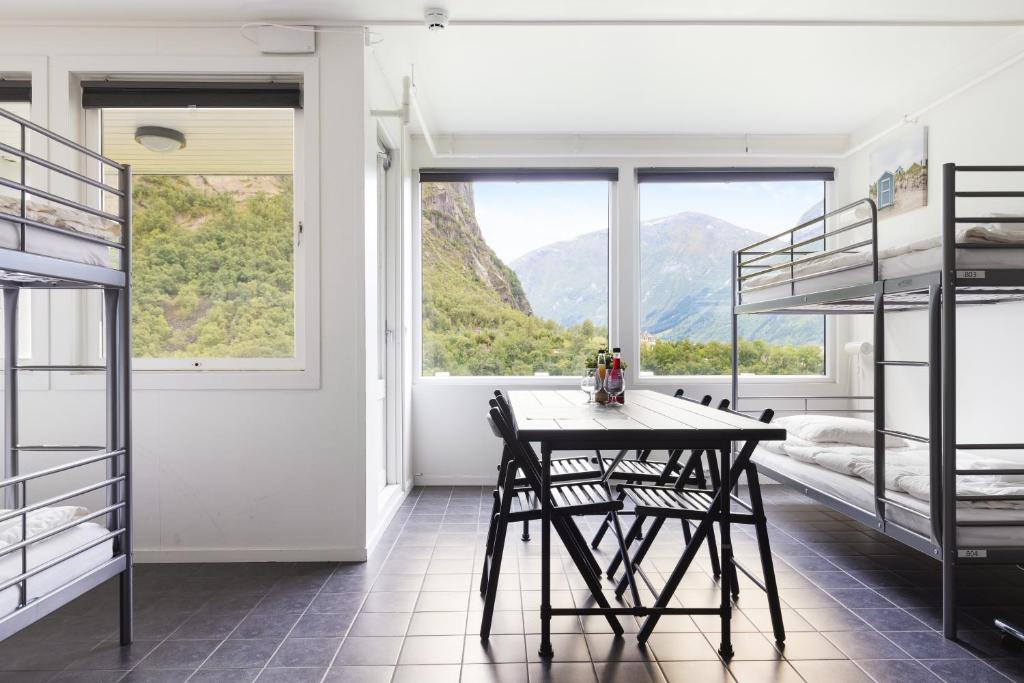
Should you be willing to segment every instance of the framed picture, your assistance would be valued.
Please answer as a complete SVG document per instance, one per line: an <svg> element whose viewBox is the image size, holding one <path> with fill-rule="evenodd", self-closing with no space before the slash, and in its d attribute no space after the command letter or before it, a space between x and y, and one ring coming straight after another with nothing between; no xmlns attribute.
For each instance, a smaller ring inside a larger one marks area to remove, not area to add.
<svg viewBox="0 0 1024 683"><path fill-rule="evenodd" d="M870 178L869 195L876 203L881 217L892 216L927 205L928 174L927 127L913 125L902 128L877 146L869 155Z"/></svg>

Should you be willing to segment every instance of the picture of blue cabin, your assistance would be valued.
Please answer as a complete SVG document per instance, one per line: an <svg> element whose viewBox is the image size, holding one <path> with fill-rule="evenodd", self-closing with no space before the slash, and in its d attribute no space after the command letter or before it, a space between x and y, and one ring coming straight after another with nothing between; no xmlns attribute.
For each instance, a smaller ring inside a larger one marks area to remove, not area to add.
<svg viewBox="0 0 1024 683"><path fill-rule="evenodd" d="M895 205L895 189L894 174L889 171L885 171L879 178L877 182L877 203L879 210L888 207Z"/></svg>

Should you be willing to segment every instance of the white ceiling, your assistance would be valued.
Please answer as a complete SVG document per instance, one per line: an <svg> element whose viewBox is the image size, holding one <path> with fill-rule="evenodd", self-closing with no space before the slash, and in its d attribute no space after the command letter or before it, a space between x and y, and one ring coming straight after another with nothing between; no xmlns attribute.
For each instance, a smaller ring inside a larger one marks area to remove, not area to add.
<svg viewBox="0 0 1024 683"><path fill-rule="evenodd" d="M1024 0L859 0L855 3L817 0L689 0L684 3L665 0L176 0L0 0L0 14L5 21L108 24L224 23L230 25L259 21L367 24L382 41L372 49L394 93L413 65L420 99L432 133L613 133L846 134L894 111L910 112L937 88L958 86L993 65L1014 41L1024 50ZM429 33L421 25L424 6L446 7L453 23L445 32ZM763 25L636 25L646 20L743 21ZM522 25L559 20L635 22L616 26ZM821 21L824 25L764 25ZM892 24L867 26L864 21Z"/></svg>
<svg viewBox="0 0 1024 683"><path fill-rule="evenodd" d="M848 133L895 109L906 113L923 104L917 98L962 71L958 86L990 64L984 58L1003 41L1020 38L1024 32L1018 27L927 28L743 27L466 27L433 34L417 28L377 28L383 41L374 48L384 72L393 83L413 65L419 98L432 133L746 133L751 134Z"/></svg>
<svg viewBox="0 0 1024 683"><path fill-rule="evenodd" d="M420 21L427 5L447 8L453 20L482 19L524 20L539 19L633 19L698 18L703 19L742 18L746 19L973 20L1024 19L1024 8L1019 0L861 0L854 2L812 0L729 0L689 0L682 2L667 0L453 0L249 0L67 0L0 0L0 9L5 21L66 21L121 22L160 20L187 21L330 20L334 21L403 20Z"/></svg>

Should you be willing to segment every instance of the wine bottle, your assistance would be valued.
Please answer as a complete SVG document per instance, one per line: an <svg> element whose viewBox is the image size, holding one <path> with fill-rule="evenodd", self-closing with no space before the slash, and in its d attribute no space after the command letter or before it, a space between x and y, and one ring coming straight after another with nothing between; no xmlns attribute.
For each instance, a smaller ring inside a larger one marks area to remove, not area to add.
<svg viewBox="0 0 1024 683"><path fill-rule="evenodd" d="M595 394L594 400L601 404L607 404L609 395L604 385L607 373L607 364L606 349L601 349L597 356L597 378L598 388Z"/></svg>
<svg viewBox="0 0 1024 683"><path fill-rule="evenodd" d="M621 365L621 352L620 348L616 347L613 350L613 357L612 362L611 375L623 382L623 389L621 393L609 399L619 404L624 404L624 380L623 371Z"/></svg>

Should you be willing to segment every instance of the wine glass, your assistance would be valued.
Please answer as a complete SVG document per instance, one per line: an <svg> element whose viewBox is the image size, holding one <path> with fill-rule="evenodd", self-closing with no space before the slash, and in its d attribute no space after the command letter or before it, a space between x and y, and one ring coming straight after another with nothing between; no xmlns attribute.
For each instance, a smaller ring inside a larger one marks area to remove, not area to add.
<svg viewBox="0 0 1024 683"><path fill-rule="evenodd" d="M580 388L588 395L588 399L587 403L594 403L594 395L597 389L597 382L596 369L587 369L584 375L580 381Z"/></svg>
<svg viewBox="0 0 1024 683"><path fill-rule="evenodd" d="M621 371L616 371L612 370L606 377L604 387L610 396L609 405L619 406L620 405L617 399L624 392L624 379Z"/></svg>

